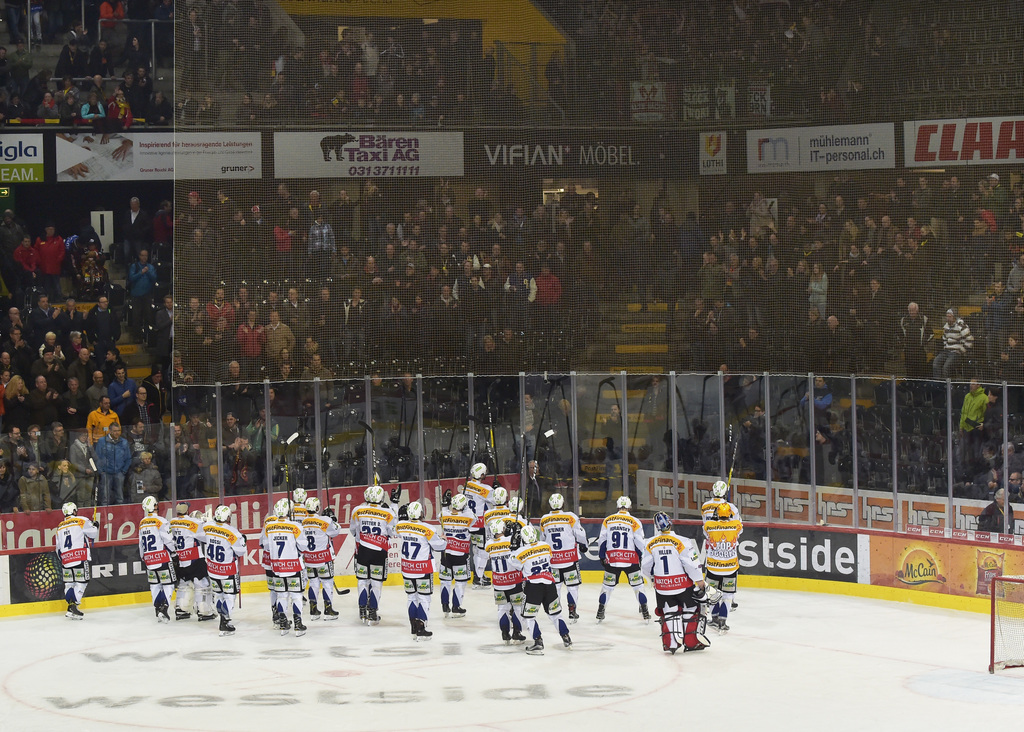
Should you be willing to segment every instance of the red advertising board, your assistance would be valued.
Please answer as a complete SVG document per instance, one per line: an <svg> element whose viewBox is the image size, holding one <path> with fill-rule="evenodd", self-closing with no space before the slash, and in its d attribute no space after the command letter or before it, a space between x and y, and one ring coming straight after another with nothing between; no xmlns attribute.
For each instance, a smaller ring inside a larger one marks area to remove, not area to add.
<svg viewBox="0 0 1024 732"><path fill-rule="evenodd" d="M922 167L1009 164L1024 162L1024 116L1016 117L995 117L950 119L904 122L905 167Z"/></svg>

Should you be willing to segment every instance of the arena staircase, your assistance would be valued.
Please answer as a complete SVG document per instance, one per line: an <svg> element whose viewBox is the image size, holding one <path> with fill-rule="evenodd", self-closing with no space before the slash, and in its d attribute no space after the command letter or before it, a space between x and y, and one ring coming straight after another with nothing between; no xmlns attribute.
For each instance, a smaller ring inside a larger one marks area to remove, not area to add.
<svg viewBox="0 0 1024 732"><path fill-rule="evenodd" d="M669 348L667 340L667 325L669 318L669 306L665 303L651 303L647 304L617 300L608 300L599 305L601 327L594 335L588 348L587 357L593 371L608 371L615 373L624 370L630 373L658 373L669 369Z"/></svg>

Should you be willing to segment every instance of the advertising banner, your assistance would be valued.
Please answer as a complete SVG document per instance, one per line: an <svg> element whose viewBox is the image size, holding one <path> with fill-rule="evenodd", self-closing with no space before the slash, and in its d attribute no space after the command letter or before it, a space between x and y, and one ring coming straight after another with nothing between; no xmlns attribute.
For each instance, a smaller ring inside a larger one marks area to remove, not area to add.
<svg viewBox="0 0 1024 732"><path fill-rule="evenodd" d="M761 82L756 82L748 85L748 106L750 114L754 116L758 116L767 118L771 116L773 112L771 93L771 85Z"/></svg>
<svg viewBox="0 0 1024 732"><path fill-rule="evenodd" d="M891 169L895 167L895 127L890 123L824 126L816 127L747 130L747 173L763 173L874 169Z"/></svg>
<svg viewBox="0 0 1024 732"><path fill-rule="evenodd" d="M1012 164L1024 161L1024 116L948 119L904 122L905 167L921 167Z"/></svg>
<svg viewBox="0 0 1024 732"><path fill-rule="evenodd" d="M690 85L682 88L681 93L682 120L687 121L704 120L709 118L711 112L710 89L705 85Z"/></svg>
<svg viewBox="0 0 1024 732"><path fill-rule="evenodd" d="M56 133L56 169L58 182L83 182L187 179L200 178L209 180L232 179L258 179L262 177L260 133L148 133L126 132L106 135L81 131Z"/></svg>
<svg viewBox="0 0 1024 732"><path fill-rule="evenodd" d="M920 537L872 535L870 539L870 566L871 584L874 585L969 597L989 597L990 580L997 575L1024 575L1024 551L1014 546L984 546L933 540Z"/></svg>
<svg viewBox="0 0 1024 732"><path fill-rule="evenodd" d="M858 535L851 532L772 528L757 526L745 526L738 546L741 572L750 574L848 582L858 583L859 561Z"/></svg>
<svg viewBox="0 0 1024 732"><path fill-rule="evenodd" d="M670 117L670 108L666 96L665 84L661 82L652 82L632 81L631 86L631 110L633 120L639 122L659 122Z"/></svg>
<svg viewBox="0 0 1024 732"><path fill-rule="evenodd" d="M727 174L727 142L728 136L726 131L717 131L715 132L700 132L699 137L699 146L698 155L700 175L722 175Z"/></svg>
<svg viewBox="0 0 1024 732"><path fill-rule="evenodd" d="M693 170L696 160L693 142L686 143L688 133L660 130L568 130L560 128L522 129L472 131L466 133L466 168L469 175L505 174L532 171L542 175L555 176L569 174L601 175L613 172L646 175L664 173L686 173Z"/></svg>
<svg viewBox="0 0 1024 732"><path fill-rule="evenodd" d="M43 183L45 175L44 167L43 134L27 134L25 135L8 135L0 140L0 184L17 183Z"/></svg>
<svg viewBox="0 0 1024 732"><path fill-rule="evenodd" d="M137 548L134 544L99 546L92 549L91 576L87 592L88 597L147 591L148 583L145 566L141 563ZM15 554L9 557L10 577L10 600L12 604L63 599L63 586L60 563L54 551Z"/></svg>
<svg viewBox="0 0 1024 732"><path fill-rule="evenodd" d="M460 177L464 175L463 149L463 132L448 132L352 130L340 132L279 132L274 134L275 175L280 178L325 177L329 178L374 177L389 178L442 177Z"/></svg>

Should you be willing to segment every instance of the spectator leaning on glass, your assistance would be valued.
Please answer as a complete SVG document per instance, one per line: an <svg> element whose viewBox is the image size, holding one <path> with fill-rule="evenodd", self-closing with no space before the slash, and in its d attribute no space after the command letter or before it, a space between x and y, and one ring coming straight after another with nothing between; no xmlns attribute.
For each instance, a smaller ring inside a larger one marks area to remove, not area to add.
<svg viewBox="0 0 1024 732"><path fill-rule="evenodd" d="M995 492L993 502L982 511L978 518L978 531L985 531L1002 534L1004 525L1004 514L1006 514L1010 534L1015 533L1014 518L1012 506L1006 503L1004 489L1000 488Z"/></svg>

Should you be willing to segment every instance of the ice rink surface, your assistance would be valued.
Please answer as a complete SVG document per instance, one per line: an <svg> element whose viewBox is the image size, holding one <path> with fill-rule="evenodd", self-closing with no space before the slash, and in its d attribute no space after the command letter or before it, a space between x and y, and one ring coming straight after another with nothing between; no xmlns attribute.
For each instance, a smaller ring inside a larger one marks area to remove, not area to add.
<svg viewBox="0 0 1024 732"><path fill-rule="evenodd" d="M712 647L698 653L663 654L655 625L642 624L630 590L621 586L611 600L607 621L595 622L597 586L584 585L580 623L569 627L576 646L567 651L546 618L540 621L547 647L544 657L527 656L522 647L501 644L490 590L467 591L467 618L443 620L436 593L432 610L433 640L417 643L410 636L402 588L386 588L382 604L383 623L373 628L358 624L354 592L335 601L341 620L310 623L305 637L283 636L271 627L268 594L245 594L243 608L234 612L237 634L221 639L215 622L184 621L158 625L149 606L88 611L81 623L50 614L2 620L2 730L161 730L208 729L224 732L267 730L542 730L546 729L629 730L660 725L743 730L920 730L935 731L1009 726L1024 715L1024 673L988 674L988 616L874 600L799 592L741 589L728 635L711 634Z"/></svg>

